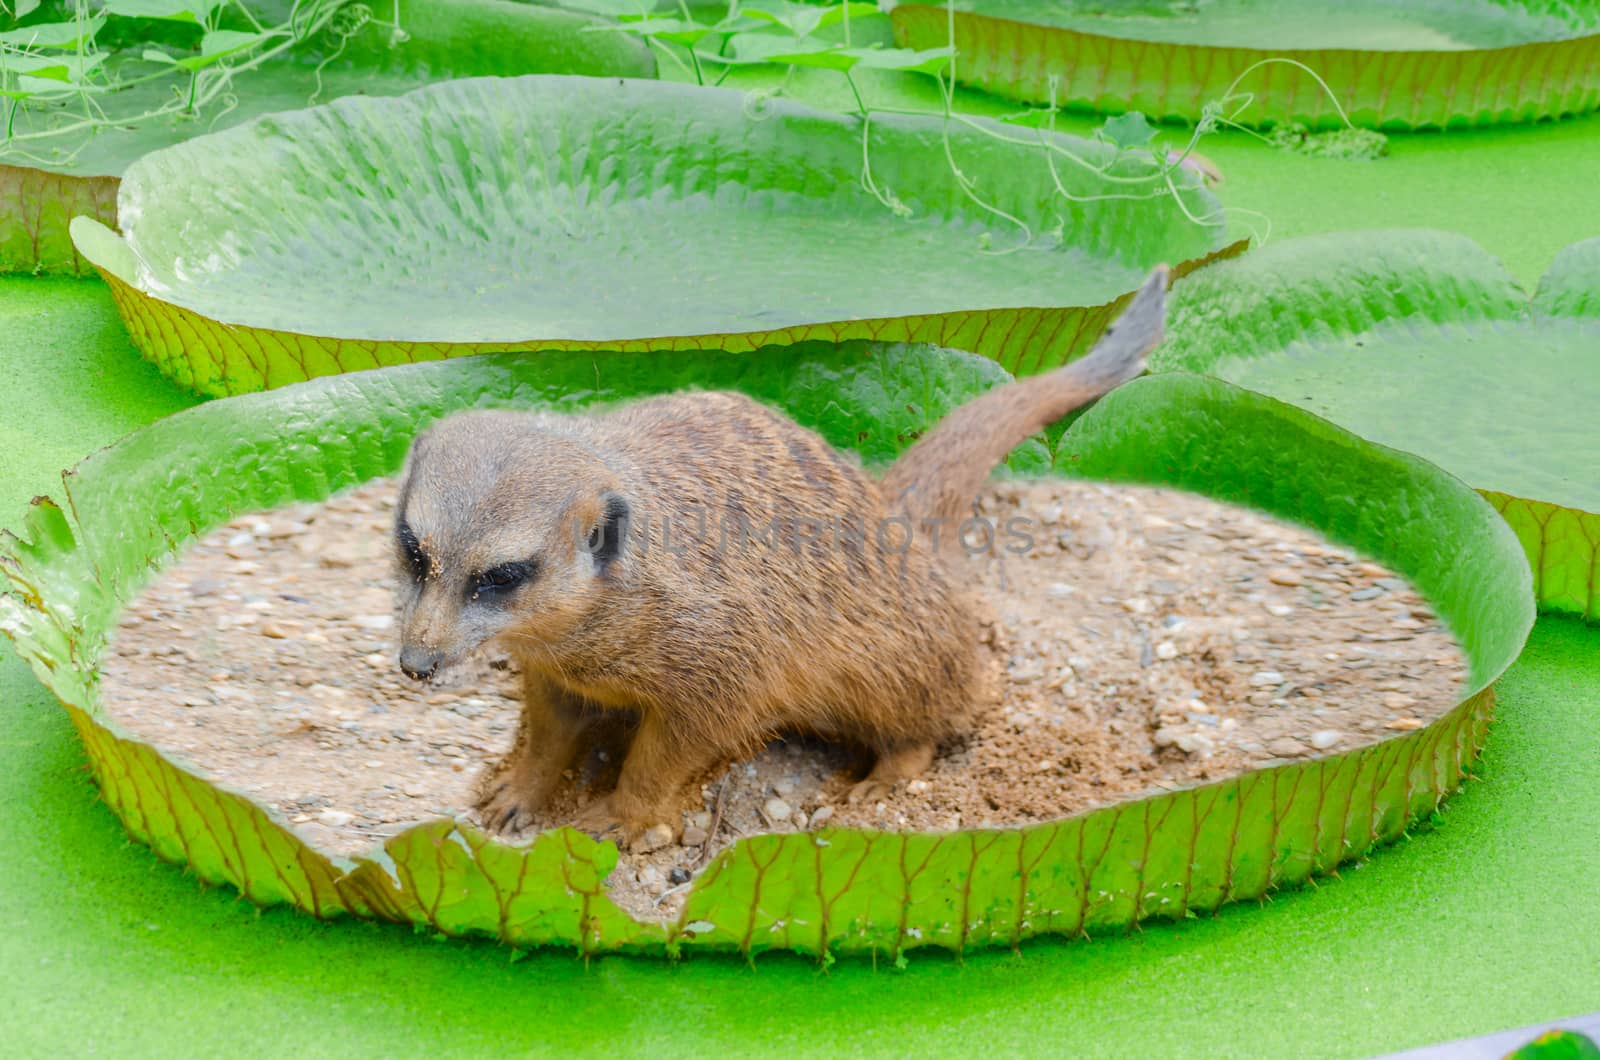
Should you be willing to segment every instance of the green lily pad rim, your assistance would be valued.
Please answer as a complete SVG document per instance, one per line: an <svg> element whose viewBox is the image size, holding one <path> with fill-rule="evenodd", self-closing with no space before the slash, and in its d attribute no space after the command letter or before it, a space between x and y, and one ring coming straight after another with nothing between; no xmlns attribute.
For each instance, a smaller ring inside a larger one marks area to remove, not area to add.
<svg viewBox="0 0 1600 1060"><path fill-rule="evenodd" d="M243 512L296 497L310 500L356 483L352 468L311 482L300 479L260 483L264 494L216 512L202 522L181 526L188 518L160 507L174 499L147 494L140 497L169 526L141 540L147 553L138 565L116 574L93 557L97 547L129 547L126 539L96 547L85 535L77 505L101 481L117 479L120 465L162 449L161 436L206 430L207 421L238 423L241 402L255 414L274 401L290 419L315 419L317 405L328 406L363 390L382 392L388 401L425 373L441 374L476 361L495 370L528 371L527 361L513 357L483 358L339 376L298 387L202 405L163 420L91 457L65 476L66 508L38 499L21 538L8 536L0 556L0 571L12 583L0 609L0 626L71 713L98 767L108 744L122 745L123 753L160 759L160 752L120 736L96 706L93 669L105 635L89 632L95 624L110 624L119 605L188 539ZM1516 658L1534 620L1526 572L1510 531L1476 495L1420 459L1359 440L1311 415L1210 378L1173 373L1139 381L1111 396L1072 426L1059 444L1058 455L1071 469L1118 479L1184 487L1183 453L1170 453L1150 465L1149 434L1137 421L1160 409L1179 416L1214 416L1219 408L1242 407L1336 449L1360 448L1386 467L1424 483L1427 492L1464 512L1482 509L1463 545L1463 554L1489 560L1490 570L1473 570L1447 584L1418 584L1431 597L1442 590L1458 598L1437 601L1441 614L1462 630L1472 667L1472 692L1461 704L1423 730L1385 741L1379 748L1433 735L1436 755L1446 753L1439 734L1449 728L1457 764L1464 767L1481 742L1491 682ZM353 913L429 924L449 933L483 933L482 924L455 931L438 910L420 911L376 900L384 888L373 880L388 880L402 893L396 858L410 844L431 844L435 853L451 845L470 852L467 857L486 858L492 852L533 851L559 844L602 879L616 861L616 849L565 828L540 834L531 847L514 847L489 839L471 827L443 819L418 824L364 857L330 859L312 851L313 860L324 864L334 886L357 879L367 900L326 908L295 893L261 893L224 871L219 877L241 887L254 901L291 901L320 916ZM621 951L678 954L684 947L752 951L751 927L740 941L707 933L694 899L722 874L732 872L742 858L759 865L758 850L814 840L811 835L759 836L742 840L720 853L697 883L678 925L642 924L613 909L628 926L621 936L613 926L611 939L566 933L549 940L578 945L585 952ZM981 837L1012 835L1026 845L1027 836L1060 824L1113 818L1112 829L1130 807L1153 806L1189 792L1223 790L1230 782L1225 780L1162 795L1115 804L1052 823L1005 830L970 830L931 838L935 847L952 837L967 837L977 858ZM254 422L258 437L243 439L218 460L212 479L229 476L232 459L283 443L267 417ZM1242 779L1313 767L1336 772L1374 749L1369 747L1329 757L1303 767L1279 767L1245 775ZM185 787L213 791L215 799L249 803L243 796L212 786L169 762L163 764ZM367 472L393 472L404 452L405 430L381 442L387 464ZM864 838L869 851L874 833L829 828L817 846ZM1411 781L1406 781L1400 823L1422 811ZM269 820L282 833L274 843L302 844L283 821ZM1130 923L1161 911L1144 910L1136 902ZM1238 449L1243 436L1235 435L1214 450ZM1375 789L1372 807L1375 839L1380 803ZM1450 777L1433 797L1435 804L1455 781ZM1253 497L1270 510L1280 497ZM1201 462L1228 455L1220 452L1198 457ZM1130 453L1144 468L1129 467ZM959 948L973 944L963 932ZM1246 896L1228 891L1221 900ZM1381 816L1388 821L1393 807L1385 807ZM1024 936L1022 920L1013 942ZM705 936L697 943L696 924ZM1275 886L1270 870L1265 885ZM1421 742L1411 744L1413 759ZM820 954L829 952L825 937Z"/></svg>
<svg viewBox="0 0 1600 1060"><path fill-rule="evenodd" d="M148 176L202 170L205 150L243 144L266 152L278 141L261 142L248 124L149 155L131 170L119 193L121 203L142 202L142 220L121 236L91 218L74 219L71 228L77 247L103 274L139 352L179 383L213 396L243 393L333 373L481 353L550 349L650 350L716 348L745 351L814 339L928 342L984 354L1019 374L1051 368L1086 350L1131 292L1112 280L1132 265L1173 264L1175 275L1243 249L1244 241L1222 247L1223 226L1206 221L1217 201L1193 173L1178 176L1176 202L1166 193L1148 202L1101 194L1122 171L1141 164L1107 144L1059 135L1048 142L1116 170L1112 175L1063 164L1053 179L1040 145L1017 139L1001 125L947 128L937 116L889 114L870 121L779 99L752 118L748 93L651 81L543 76L498 81L467 79L380 102L336 101L321 110L373 130L395 115L410 123L425 107L438 106L458 131L474 129L472 104L514 89L530 106L549 104L550 112L509 120L565 131L552 156L597 166L572 129L611 129L630 142L670 144L669 189L684 181L697 192L739 183L821 196L836 224L892 209L857 185L862 142L870 136L879 180L892 173L896 191L930 218L978 218L967 187L950 171L946 145L989 202L1045 233L1052 217L1064 226L1053 236L1115 268L1083 290L1054 290L1055 280L1012 300L1003 287L986 288L978 308L964 307L958 298L876 304L869 289L849 312L784 302L782 278L759 282L785 310L758 331L738 304L707 304L694 314L631 314L624 329L611 317L582 316L553 335L512 312L497 323L496 338L478 337L468 324L436 341L409 341L403 328L373 326L371 317L345 321L341 303L315 324L297 321L285 294L265 300L252 312L221 313L216 306L141 279L160 257L162 284L188 242L170 235L184 224L182 189L163 193L163 184L130 191L142 171ZM306 151L339 135L303 114L278 119L305 137ZM630 186L658 190L664 178L648 168L629 177ZM805 153L811 182L786 173ZM210 216L220 224L231 207L213 202ZM168 235L138 241L139 225ZM625 105L637 105L624 127L615 116ZM623 149L604 156L632 167ZM983 223L1004 230L1009 224L985 215ZM690 136L684 126L689 112L699 117ZM500 177L509 188L519 186L514 173ZM988 305L1013 300L1047 305Z"/></svg>
<svg viewBox="0 0 1600 1060"><path fill-rule="evenodd" d="M399 95L376 99L345 97L302 111L266 115L147 154L129 167L118 190L117 227L87 215L71 219L69 232L80 257L158 305L195 314L231 329L298 334L273 325L221 315L158 291L140 280L141 252L133 248L138 226L154 227L146 214L163 214L161 166L189 162L202 171L207 153L251 149L256 129L306 126L313 141L319 133L299 116L309 111L350 112L352 124L376 123L376 109L429 97L455 95L468 86L499 82L508 91L530 91L536 103L564 102L561 91L578 92L580 100L632 107L645 116L674 115L697 106L708 125L790 123L797 141L782 152L798 159L808 155L801 137L837 139L855 153L868 133L875 152L899 153L925 149L938 138L957 148L1008 153L1004 159L961 158L997 182L1021 153L1040 155L1045 141L1119 174L1136 159L1099 140L1036 129L1038 146L1017 139L1015 130L990 118L977 118L954 128L941 114L874 113L869 120L780 97L760 99L741 89L700 86L640 78L594 78L556 74L529 74L510 77L477 77L423 85ZM1225 247L1219 202L1200 177L1184 169L1175 175L1170 195L1182 201L1177 217L1141 217L1142 229L1119 240L1097 233L1096 256L1135 257L1126 248L1136 243L1155 243L1170 257L1175 247L1190 250L1197 264ZM618 349L646 339L636 334L577 339L562 335L423 340L394 336L302 334L312 341L474 347L471 352L494 352L514 348L561 348ZM926 213L948 212L952 207L937 200L944 194L979 216L996 213L994 207L952 193L962 186L956 172L943 172L909 188L912 195L930 199ZM1086 202L1050 199L1075 228L1093 229L1093 207L1122 211L1124 194L1109 194ZM1025 303L988 305L968 311L1000 313L1050 308ZM1118 188L1064 166L1056 184L1099 181L1112 192ZM1006 201L996 216L1023 215L1021 191L1003 189L1018 202ZM148 182L134 220L128 222L131 189ZM855 181L823 189L827 196L858 190ZM859 321L818 321L804 326L836 329ZM660 338L681 343L711 336L679 333ZM749 114L753 101L761 105L759 119ZM1045 187L1046 166L1040 162L1040 187ZM697 167L717 158L691 158ZM1025 218L1037 226L1048 218L1041 216ZM751 330L732 335L765 335ZM1165 204L1167 194L1150 201Z"/></svg>
<svg viewBox="0 0 1600 1060"><path fill-rule="evenodd" d="M1297 121L1315 129L1334 129L1348 124L1391 131L1445 129L1525 122L1582 114L1600 108L1600 32L1498 47L1448 50L1255 47L1161 42L1049 26L971 11L948 12L944 5L902 2L890 11L897 46L920 49L947 42L954 24L957 81L1006 98L1104 113L1138 110L1159 121L1201 121L1208 106L1249 92L1253 105L1236 116L1241 124L1258 126ZM1249 69L1254 77L1237 81Z"/></svg>

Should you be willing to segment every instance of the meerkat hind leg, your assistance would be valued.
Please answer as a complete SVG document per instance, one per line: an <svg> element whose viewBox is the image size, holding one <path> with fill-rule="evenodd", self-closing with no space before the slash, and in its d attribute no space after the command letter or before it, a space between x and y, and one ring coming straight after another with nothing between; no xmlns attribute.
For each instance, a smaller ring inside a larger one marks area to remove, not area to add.
<svg viewBox="0 0 1600 1060"><path fill-rule="evenodd" d="M852 787L847 796L847 803L851 805L875 801L886 796L895 785L919 775L927 770L935 757L936 747L932 742L902 746L880 753L873 768L867 777Z"/></svg>
<svg viewBox="0 0 1600 1060"><path fill-rule="evenodd" d="M524 702L513 750L487 770L479 783L476 807L484 824L491 831L508 832L527 824L547 804L563 773L573 762L580 751L585 728L582 705L569 695L532 673L524 676Z"/></svg>

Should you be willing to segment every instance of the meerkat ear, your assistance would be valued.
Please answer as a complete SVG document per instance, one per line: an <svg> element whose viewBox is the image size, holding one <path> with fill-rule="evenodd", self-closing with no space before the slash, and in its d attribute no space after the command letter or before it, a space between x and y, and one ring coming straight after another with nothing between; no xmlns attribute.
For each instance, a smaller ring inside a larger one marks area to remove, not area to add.
<svg viewBox="0 0 1600 1060"><path fill-rule="evenodd" d="M600 571L604 573L609 566L621 553L627 534L632 509L627 501L618 494L607 492L601 498L603 508L600 521L593 529L590 541L590 550L594 555Z"/></svg>

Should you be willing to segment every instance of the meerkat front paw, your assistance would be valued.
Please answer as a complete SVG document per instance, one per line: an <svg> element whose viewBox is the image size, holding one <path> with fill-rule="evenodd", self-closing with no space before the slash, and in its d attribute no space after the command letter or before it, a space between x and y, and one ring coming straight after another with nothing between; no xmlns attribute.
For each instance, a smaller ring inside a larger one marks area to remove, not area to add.
<svg viewBox="0 0 1600 1060"><path fill-rule="evenodd" d="M531 826L537 813L543 809L548 800L551 785L526 776L520 770L496 770L481 782L475 808L485 828L490 831L503 834L518 831Z"/></svg>
<svg viewBox="0 0 1600 1060"><path fill-rule="evenodd" d="M630 815L619 809L618 803L614 796L605 796L590 803L578 812L573 821L573 826L598 839L612 839L622 846L636 852L649 852L677 841L678 831L655 815Z"/></svg>
<svg viewBox="0 0 1600 1060"><path fill-rule="evenodd" d="M614 808L614 802L611 796L607 795L595 799L584 806L576 813L571 826L596 838L616 838L622 831L622 824Z"/></svg>

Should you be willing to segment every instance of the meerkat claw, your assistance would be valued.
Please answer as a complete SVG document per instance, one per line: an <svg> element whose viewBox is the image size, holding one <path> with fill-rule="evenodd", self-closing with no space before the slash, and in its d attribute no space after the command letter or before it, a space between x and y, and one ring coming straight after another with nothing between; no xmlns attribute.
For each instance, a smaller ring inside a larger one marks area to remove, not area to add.
<svg viewBox="0 0 1600 1060"><path fill-rule="evenodd" d="M512 789L510 783L502 783L482 795L477 802L475 808L485 829L494 833L504 834L516 831L520 824L526 824L531 815L521 795Z"/></svg>
<svg viewBox="0 0 1600 1060"><path fill-rule="evenodd" d="M613 811L610 798L602 797L591 802L577 813L572 822L572 826L598 839L622 827L621 822Z"/></svg>

